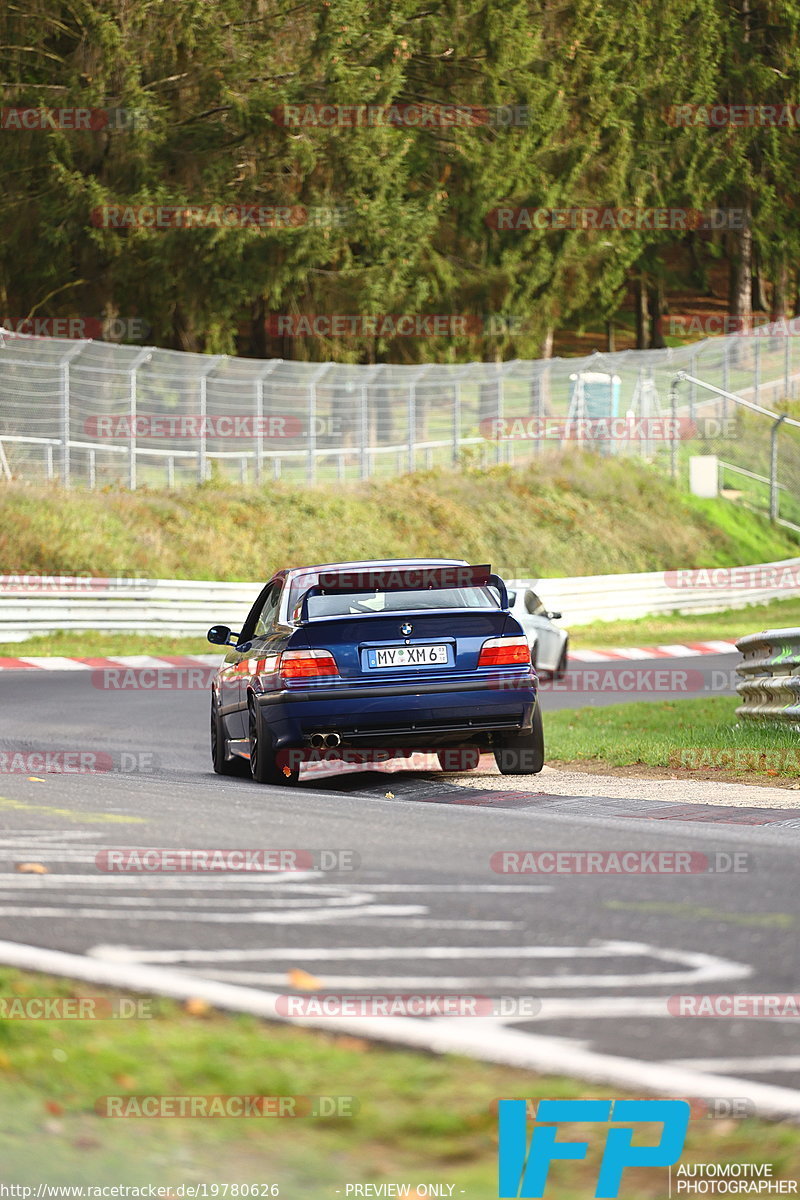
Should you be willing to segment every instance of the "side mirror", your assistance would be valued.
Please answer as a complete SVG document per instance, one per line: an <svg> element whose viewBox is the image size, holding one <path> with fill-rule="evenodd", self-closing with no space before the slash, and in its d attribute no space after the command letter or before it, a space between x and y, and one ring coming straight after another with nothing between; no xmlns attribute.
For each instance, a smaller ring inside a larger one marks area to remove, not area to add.
<svg viewBox="0 0 800 1200"><path fill-rule="evenodd" d="M552 611L547 613L548 618L552 620L556 620L561 619L562 615L561 611Z"/></svg>
<svg viewBox="0 0 800 1200"><path fill-rule="evenodd" d="M215 625L208 630L207 639L212 644L225 646L228 645L236 645L240 635L232 633L229 627L222 625Z"/></svg>

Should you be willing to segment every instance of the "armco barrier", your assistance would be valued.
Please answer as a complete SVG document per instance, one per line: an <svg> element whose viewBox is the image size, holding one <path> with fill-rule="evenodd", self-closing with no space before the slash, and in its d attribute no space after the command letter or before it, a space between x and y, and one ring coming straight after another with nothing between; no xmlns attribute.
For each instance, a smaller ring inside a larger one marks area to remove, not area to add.
<svg viewBox="0 0 800 1200"><path fill-rule="evenodd" d="M763 720L800 725L800 627L759 632L744 637L735 643L743 656L743 661L736 670L742 680L736 687L743 702L736 710L737 716L750 720Z"/></svg>
<svg viewBox="0 0 800 1200"><path fill-rule="evenodd" d="M21 641L30 636L60 630L98 630L187 636L204 634L213 623L225 623L239 630L262 585L258 582L240 583L179 580L47 578L0 575L0 642ZM532 587L547 606L560 611L566 627L601 621L670 613L705 613L740 607L792 594L786 583L800 575L800 558L745 568L733 568L690 580L691 587L671 572L518 580L507 579L510 587Z"/></svg>

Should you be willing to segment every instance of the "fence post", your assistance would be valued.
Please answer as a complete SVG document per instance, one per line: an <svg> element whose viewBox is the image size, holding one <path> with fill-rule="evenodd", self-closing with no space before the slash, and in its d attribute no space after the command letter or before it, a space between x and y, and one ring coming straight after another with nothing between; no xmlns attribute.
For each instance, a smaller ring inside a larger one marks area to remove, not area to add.
<svg viewBox="0 0 800 1200"><path fill-rule="evenodd" d="M770 479L770 521L775 525L779 514L779 495L777 474L778 464L778 447L777 440L781 424L786 420L787 414L783 414L773 424L771 432Z"/></svg>
<svg viewBox="0 0 800 1200"><path fill-rule="evenodd" d="M729 392L729 360L730 342L728 337L726 337L723 351L722 374L722 389ZM729 401L727 395L723 399L723 420L727 420Z"/></svg>
<svg viewBox="0 0 800 1200"><path fill-rule="evenodd" d="M255 432L255 479L257 484L261 484L263 469L264 439L264 380L283 363L282 359L269 360L268 364L257 376L255 388L256 425Z"/></svg>
<svg viewBox="0 0 800 1200"><path fill-rule="evenodd" d="M84 348L87 342L81 341L71 348L59 362L60 384L60 417L62 448L62 483L65 488L69 489L71 481L70 428L70 360Z"/></svg>
<svg viewBox="0 0 800 1200"><path fill-rule="evenodd" d="M760 376L761 343L757 334L755 338L754 369L754 403L759 404Z"/></svg>
<svg viewBox="0 0 800 1200"><path fill-rule="evenodd" d="M415 444L416 422L416 386L414 382L409 385L407 414L408 434L408 469L411 474L415 469Z"/></svg>
<svg viewBox="0 0 800 1200"><path fill-rule="evenodd" d="M670 474L673 481L677 479L678 424L677 411L677 391L678 387L677 380L673 379L670 388L670 401L672 425L671 458Z"/></svg>
<svg viewBox="0 0 800 1200"><path fill-rule="evenodd" d="M496 397L496 413L497 423L496 428L499 430L503 429L504 402L503 387L503 378L501 374L495 381ZM498 464L508 457L509 450L507 446L504 447L503 443L499 437L496 441L496 461ZM496 371L499 371L499 364L495 363Z"/></svg>
<svg viewBox="0 0 800 1200"><path fill-rule="evenodd" d="M311 378L308 387L308 396L307 417L308 425L307 436L308 440L307 477L308 482L314 483L316 478L316 448L317 444L316 435L317 405L317 383L328 370L330 363L321 365Z"/></svg>
<svg viewBox="0 0 800 1200"><path fill-rule="evenodd" d="M453 410L453 461L454 465L458 465L460 454L461 428L461 389L460 380L457 380L454 385Z"/></svg>
<svg viewBox="0 0 800 1200"><path fill-rule="evenodd" d="M694 422L696 401L696 383L690 382L689 405L689 418L690 422ZM696 367L697 363L697 357L693 354L690 361L690 373L692 377L696 377L697 373Z"/></svg>
<svg viewBox="0 0 800 1200"><path fill-rule="evenodd" d="M206 429L207 407L207 382L209 377L226 356L220 355L214 357L201 373L199 381L199 392L201 428L198 455L198 476L200 484L206 481L207 468L207 434Z"/></svg>
<svg viewBox="0 0 800 1200"><path fill-rule="evenodd" d="M790 398L791 380L791 334L786 332L786 337L784 351L784 395L787 400Z"/></svg>
<svg viewBox="0 0 800 1200"><path fill-rule="evenodd" d="M366 384L361 384L360 389L360 473L362 479L369 479L371 472L368 444L369 440L368 417L367 390Z"/></svg>
<svg viewBox="0 0 800 1200"><path fill-rule="evenodd" d="M142 348L128 367L129 383L129 419L130 423L129 446L129 488L132 492L137 487L136 434L138 380L138 367L152 356L153 347Z"/></svg>

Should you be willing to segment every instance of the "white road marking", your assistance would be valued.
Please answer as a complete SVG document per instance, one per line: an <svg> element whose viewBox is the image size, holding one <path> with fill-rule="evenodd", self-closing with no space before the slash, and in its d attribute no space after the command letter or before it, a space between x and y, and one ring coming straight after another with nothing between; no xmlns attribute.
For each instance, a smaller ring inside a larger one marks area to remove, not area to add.
<svg viewBox="0 0 800 1200"><path fill-rule="evenodd" d="M800 1071L800 1055L784 1055L782 1056L761 1056L753 1058L742 1057L675 1060L673 1065L706 1071L726 1073L731 1070L758 1073L777 1071Z"/></svg>
<svg viewBox="0 0 800 1200"><path fill-rule="evenodd" d="M473 975L455 976L431 975L332 975L325 970L326 987L381 989L388 987L443 988L532 988L538 990L569 988L635 988L668 985L695 985L721 979L743 979L753 973L749 966L702 953L644 947L638 943L610 942L588 947L408 947L309 947L204 950L136 950L118 946L96 946L89 954L119 962L169 963L200 962L208 964L258 962L322 963L371 962L381 959L402 960L444 960L529 959L635 957L643 956L685 967L681 970L627 974L598 974L558 973L551 975ZM285 972L222 971L205 969L206 976L269 986L282 981Z"/></svg>
<svg viewBox="0 0 800 1200"><path fill-rule="evenodd" d="M12 942L0 942L0 960L8 966L89 981L97 985L182 999L199 998L218 1008L250 1013L261 1018L369 1038L439 1054L464 1054L483 1060L552 1075L569 1075L633 1091L669 1096L749 1097L759 1116L800 1122L800 1091L734 1077L727 1077L663 1063L644 1062L619 1056L597 1053L564 1039L533 1034L474 1018L467 1020L422 1020L411 1018L286 1018L277 1012L278 996L153 966L106 961Z"/></svg>
<svg viewBox="0 0 800 1200"><path fill-rule="evenodd" d="M135 669L146 668L159 668L163 670L172 670L177 671L183 669L179 666L175 666L158 657L146 655L139 655L135 656L124 656L120 657L108 656L108 661L123 667L127 667ZM106 668L98 668L102 670Z"/></svg>
<svg viewBox="0 0 800 1200"><path fill-rule="evenodd" d="M428 910L425 906L391 906L369 905L361 909L338 907L314 908L290 913L284 909L274 912L247 912L237 911L228 913L187 911L146 910L140 914L142 920L215 923L235 923L308 924L347 919L355 915L384 915L393 916L426 914ZM104 908L29 906L0 906L0 916L13 916L21 918L74 919L78 917L88 919L117 919L122 915L119 910L114 911ZM134 915L129 911L126 915L130 918Z"/></svg>
<svg viewBox="0 0 800 1200"><path fill-rule="evenodd" d="M620 658L628 660L646 660L653 657L652 652L646 649L639 648L615 649L610 653ZM572 654L570 657L574 657Z"/></svg>
<svg viewBox="0 0 800 1200"><path fill-rule="evenodd" d="M676 657L686 657L701 656L703 652L701 650L693 649L682 644L668 644L666 645L658 645L655 648L665 654Z"/></svg>
<svg viewBox="0 0 800 1200"><path fill-rule="evenodd" d="M60 657L29 657L20 657L20 661L24 662L36 667L53 670L79 670L88 671L92 669L88 664L79 662L72 658Z"/></svg>

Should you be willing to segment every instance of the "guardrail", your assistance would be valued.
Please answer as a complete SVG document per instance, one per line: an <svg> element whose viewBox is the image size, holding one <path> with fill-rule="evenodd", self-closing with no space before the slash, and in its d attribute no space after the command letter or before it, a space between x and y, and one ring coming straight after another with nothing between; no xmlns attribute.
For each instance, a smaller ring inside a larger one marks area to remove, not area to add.
<svg viewBox="0 0 800 1200"><path fill-rule="evenodd" d="M213 623L225 623L234 629L240 628L262 585L257 582L216 582L206 581L0 575L0 642L21 641L31 636L61 630L83 631L95 630L178 636L203 635ZM773 563L698 571L678 571L539 579L513 579L501 571L510 588L531 587L548 607L561 610L565 625L577 626L591 622L671 613L708 613L762 602L796 592L800 575L800 557Z"/></svg>
<svg viewBox="0 0 800 1200"><path fill-rule="evenodd" d="M743 661L736 669L742 680L736 687L743 702L736 710L737 716L750 720L770 721L800 725L800 628L788 628L761 632L743 637L736 644L743 656Z"/></svg>

